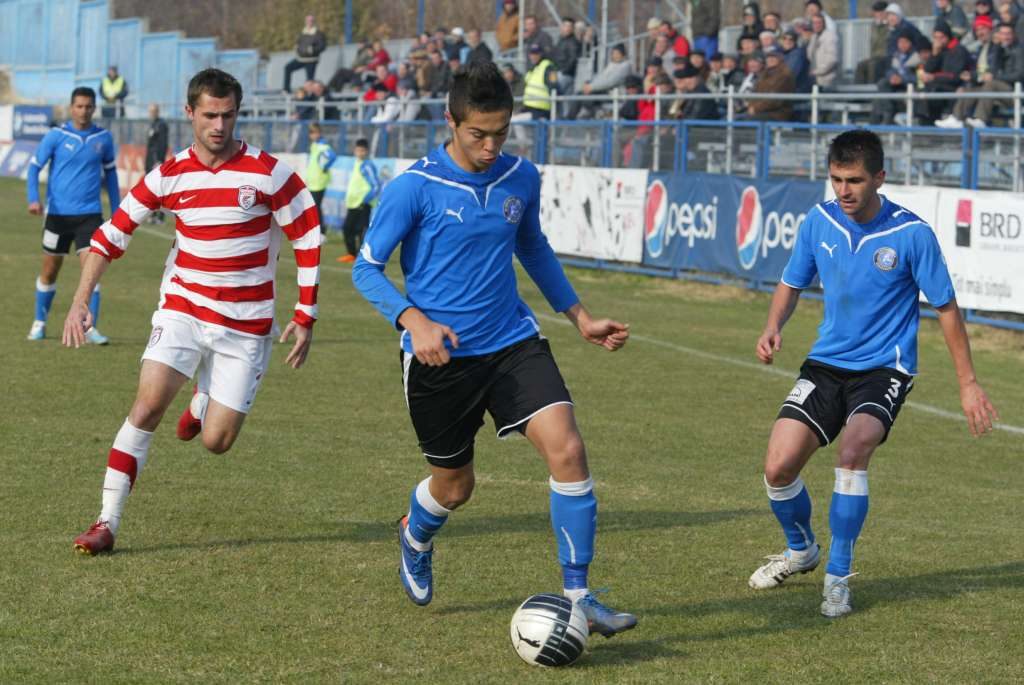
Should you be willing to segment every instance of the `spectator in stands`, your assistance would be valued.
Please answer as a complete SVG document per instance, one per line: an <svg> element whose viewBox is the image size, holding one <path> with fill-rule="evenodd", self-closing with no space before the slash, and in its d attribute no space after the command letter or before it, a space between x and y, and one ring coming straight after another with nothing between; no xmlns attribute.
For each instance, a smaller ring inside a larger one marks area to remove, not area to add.
<svg viewBox="0 0 1024 685"><path fill-rule="evenodd" d="M442 26L435 29L432 38L432 42L434 42L441 51L445 51L449 36L447 28Z"/></svg>
<svg viewBox="0 0 1024 685"><path fill-rule="evenodd" d="M653 157L653 140L656 135L662 139L659 144L659 160L658 169L671 169L674 163L674 129L670 126L652 126L646 125L638 127L629 152L629 166L633 168L646 168ZM653 96L661 96L660 104L656 104L655 98L638 102L639 120L652 122L667 119L670 103L663 97L673 94L673 81L664 73L655 80L654 89L649 93Z"/></svg>
<svg viewBox="0 0 1024 685"><path fill-rule="evenodd" d="M655 39L654 46L648 58L649 59L656 57L661 60L664 65L668 65L672 64L675 54L671 47L671 43L667 36L659 34Z"/></svg>
<svg viewBox="0 0 1024 685"><path fill-rule="evenodd" d="M148 109L150 124L147 134L145 169L147 173L164 162L167 155L169 141L168 124L160 117L159 106L155 104L151 104ZM150 223L164 223L164 214L158 210L150 215L146 220Z"/></svg>
<svg viewBox="0 0 1024 685"><path fill-rule="evenodd" d="M650 55L653 51L655 43L660 33L660 28L662 23L661 19L655 16L650 18L646 24L647 34L645 39L644 52L641 54L646 54Z"/></svg>
<svg viewBox="0 0 1024 685"><path fill-rule="evenodd" d="M551 118L552 104L549 91L557 87L558 71L554 64L545 54L544 48L538 44L531 44L528 51L528 58L530 67L524 77L524 110L531 115L534 120Z"/></svg>
<svg viewBox="0 0 1024 685"><path fill-rule="evenodd" d="M757 2L749 2L743 8L741 32L737 40L737 49L741 51L742 40L745 38L752 38L755 42L759 40L759 36L763 28L763 24L760 18L760 9Z"/></svg>
<svg viewBox="0 0 1024 685"><path fill-rule="evenodd" d="M591 70L593 74L598 70L599 56L599 38L595 27L590 24L585 24L581 34L577 23L577 33L581 43L584 58L589 58L591 63Z"/></svg>
<svg viewBox="0 0 1024 685"><path fill-rule="evenodd" d="M756 54L760 54L760 44L759 39L749 36L743 36L738 40L739 46L740 59L743 61L747 58Z"/></svg>
<svg viewBox="0 0 1024 685"><path fill-rule="evenodd" d="M773 46L765 52L765 68L758 78L753 89L753 93L794 93L796 88L795 79L785 62L782 49L777 46ZM758 120L788 121L792 118L793 110L793 101L784 99L776 100L766 100L752 100L748 101L747 114L748 118Z"/></svg>
<svg viewBox="0 0 1024 685"><path fill-rule="evenodd" d="M363 75L368 72L372 75L373 71L368 66L374 57L374 53L372 43L368 42L364 42L360 47L353 62L351 69L339 68L331 79L331 83L335 81L335 77L339 77L339 82L359 84L363 79ZM355 76L354 80L347 74L350 70ZM341 90L341 88L336 88L335 90Z"/></svg>
<svg viewBox="0 0 1024 685"><path fill-rule="evenodd" d="M937 22L942 21L949 25L953 35L958 41L963 39L968 30L968 23L966 15L963 10L956 4L955 0L935 0L935 7L934 11Z"/></svg>
<svg viewBox="0 0 1024 685"><path fill-rule="evenodd" d="M414 42L411 46L407 55L409 59L414 52L421 49L425 50L427 45L431 42L432 39L430 34L425 31L418 35Z"/></svg>
<svg viewBox="0 0 1024 685"><path fill-rule="evenodd" d="M378 66L382 65L387 66L391 63L391 57L381 40L374 40L371 46L373 52L373 56L366 66L366 70L371 73L375 73Z"/></svg>
<svg viewBox="0 0 1024 685"><path fill-rule="evenodd" d="M723 55L722 70L724 74L723 83L723 92L727 91L730 87L734 90L738 91L745 79L745 69L741 67L737 56L732 54Z"/></svg>
<svg viewBox="0 0 1024 685"><path fill-rule="evenodd" d="M805 5L805 18L813 24L814 16L822 16L826 30L836 33L838 39L838 26L833 18L824 11L820 0L806 0Z"/></svg>
<svg viewBox="0 0 1024 685"><path fill-rule="evenodd" d="M371 142L371 148L380 156L388 153L388 149L381 149L380 142L383 131L391 132L394 128L391 124L396 121L414 121L420 118L422 107L418 100L418 95L414 80L406 79L398 82L395 93L388 94L383 105L374 116L371 121L386 125L376 127ZM389 143L392 138L388 137Z"/></svg>
<svg viewBox="0 0 1024 685"><path fill-rule="evenodd" d="M915 48L924 42L924 36L916 26L905 19L902 7L897 3L890 3L886 8L886 18L889 28L889 33L887 53L891 58L896 51L896 44L898 36L904 32L908 33L912 44Z"/></svg>
<svg viewBox="0 0 1024 685"><path fill-rule="evenodd" d="M701 49L709 56L718 53L719 48L718 41L721 19L721 0L690 0L691 8L691 22L690 26L694 42L694 48Z"/></svg>
<svg viewBox="0 0 1024 685"><path fill-rule="evenodd" d="M483 42L480 30L476 28L471 28L467 34L467 44L469 48L468 54L465 60L465 64L486 63L493 61L493 53L486 43Z"/></svg>
<svg viewBox="0 0 1024 685"><path fill-rule="evenodd" d="M697 69L700 77L701 83L705 82L710 71L704 51L697 49L693 49L690 54L688 60L678 61L674 62L674 71L681 69L685 69L687 63L691 65Z"/></svg>
<svg viewBox="0 0 1024 685"><path fill-rule="evenodd" d="M700 70L691 64L674 72L673 77L676 93L682 97L674 102L669 112L670 117L685 120L717 120L719 116L717 104L713 99L688 97L692 95L708 95L712 93L705 84Z"/></svg>
<svg viewBox="0 0 1024 685"><path fill-rule="evenodd" d="M812 16L811 21L812 36L807 47L807 53L810 66L810 73L819 88L830 88L835 82L838 74L840 58L838 40L836 32L827 30L825 17L822 12Z"/></svg>
<svg viewBox="0 0 1024 685"><path fill-rule="evenodd" d="M691 47L686 37L677 31L675 27L668 21L663 21L659 29L659 33L667 38L669 42L669 47L674 55L685 57L689 55Z"/></svg>
<svg viewBox="0 0 1024 685"><path fill-rule="evenodd" d="M581 55L582 47L575 35L574 29L575 21L569 17L563 17L560 27L560 34L559 39L551 53L550 57L557 70L557 90L560 95L568 95L573 92L578 61ZM568 106L563 107L563 115L568 113Z"/></svg>
<svg viewBox="0 0 1024 685"><path fill-rule="evenodd" d="M554 47L554 43L550 35L546 32L542 30L536 16L531 14L524 17L523 24L524 33L523 38L524 45L529 46L537 45L542 49L544 57L549 57Z"/></svg>
<svg viewBox="0 0 1024 685"><path fill-rule="evenodd" d="M763 17L763 29L762 34L766 31L770 32L777 39L781 36L783 29L781 15L776 12L768 12Z"/></svg>
<svg viewBox="0 0 1024 685"><path fill-rule="evenodd" d="M623 84L625 78L631 73L631 66L627 58L627 52L625 46L621 43L613 46L609 55L609 60L604 69L600 72L590 81L583 84L578 91L585 95L593 95L607 93ZM589 116L593 108L593 102L582 105L578 102L574 102L570 110L570 118L576 118L581 116L581 110Z"/></svg>
<svg viewBox="0 0 1024 685"><path fill-rule="evenodd" d="M106 76L102 79L100 91L104 102L101 113L104 118L122 117L124 113L124 101L128 94L128 87L124 77L119 74L117 66L111 65L108 69Z"/></svg>
<svg viewBox="0 0 1024 685"><path fill-rule="evenodd" d="M876 83L880 93L905 92L909 85L916 82L916 71L921 62L913 42L912 34L903 28L897 36L896 41L896 50L890 59L890 65L883 78ZM890 125L894 123L894 118L897 108L903 103L888 99L878 99L873 102L870 123L877 125Z"/></svg>
<svg viewBox="0 0 1024 685"><path fill-rule="evenodd" d="M740 94L744 94L754 92L757 81L764 68L764 57L759 54L748 59L745 64L743 79L737 91ZM747 111L748 103L744 100L737 100L735 109L737 113L743 113Z"/></svg>
<svg viewBox="0 0 1024 685"><path fill-rule="evenodd" d="M793 20L790 26L791 30L797 34L797 45L806 51L806 48L813 36L813 32L809 21L801 17Z"/></svg>
<svg viewBox="0 0 1024 685"><path fill-rule="evenodd" d="M920 78L924 85L924 91L930 93L953 92L960 86L960 74L968 68L970 57L954 36L952 29L945 21L937 20L932 35L932 57L926 64ZM939 99L929 99L917 103L919 107L915 113L928 124L932 124L952 109L953 104L951 100Z"/></svg>
<svg viewBox="0 0 1024 685"><path fill-rule="evenodd" d="M388 93L392 93L396 92L398 77L395 73L390 71L386 65L378 64L375 70L375 83L383 84L388 92Z"/></svg>
<svg viewBox="0 0 1024 685"><path fill-rule="evenodd" d="M727 74L724 68L724 56L720 53L713 53L708 60L709 71L705 83L711 93L723 93L727 88L726 80Z"/></svg>
<svg viewBox="0 0 1024 685"><path fill-rule="evenodd" d="M499 51L508 51L517 47L518 43L519 19L518 8L518 4L516 0L505 0L502 13L498 20L495 32L495 37L499 47Z"/></svg>
<svg viewBox="0 0 1024 685"><path fill-rule="evenodd" d="M296 57L285 65L284 69L283 88L290 91L291 87L291 74L300 69L305 70L307 80L313 80L320 55L327 47L325 34L317 27L314 15L306 15L305 20L305 25L300 33L296 43Z"/></svg>
<svg viewBox="0 0 1024 685"><path fill-rule="evenodd" d="M448 91L448 85L451 80L451 75L449 66L442 52L438 50L430 53L429 60L431 68L430 75L430 80L427 86L427 90L430 94L430 98L441 98L446 96Z"/></svg>
<svg viewBox="0 0 1024 685"><path fill-rule="evenodd" d="M657 77L665 73L664 64L661 58L656 56L650 58L645 65L645 72L643 78L644 88L644 92L651 92L654 88Z"/></svg>
<svg viewBox="0 0 1024 685"><path fill-rule="evenodd" d="M855 82L859 84L875 83L887 69L890 57L888 50L889 36L889 29L886 10L888 3L884 0L876 0L872 6L873 22L871 28L869 57L859 62L855 70Z"/></svg>
<svg viewBox="0 0 1024 685"><path fill-rule="evenodd" d="M805 48L798 45L798 36L796 31L792 29L787 29L780 39L780 46L783 52L783 58L787 66L794 77L795 85L795 92L802 93L810 92L812 84L809 62Z"/></svg>
<svg viewBox="0 0 1024 685"><path fill-rule="evenodd" d="M641 100L637 99L630 99L643 93L643 81L639 76L632 74L625 79L623 86L627 98L620 107L617 118L622 121L637 121L639 117L639 112ZM633 127L616 127L615 132L615 144L613 148L613 163L614 167L628 166L632 157L632 142L637 129Z"/></svg>
<svg viewBox="0 0 1024 685"><path fill-rule="evenodd" d="M459 70L461 66L461 62L457 56L447 58L448 70L448 78L444 88L445 93L450 92L453 82L454 76Z"/></svg>
<svg viewBox="0 0 1024 685"><path fill-rule="evenodd" d="M517 101L522 98L525 90L525 84L521 74L517 71L512 63L506 63L502 65L502 75L509 84L513 96ZM522 105L518 101L515 108L516 112L522 111Z"/></svg>
<svg viewBox="0 0 1024 685"><path fill-rule="evenodd" d="M470 49L465 40L465 33L463 28L457 26L452 29L450 37L444 48L447 59L450 61L454 58L458 60L460 64L465 62Z"/></svg>
<svg viewBox="0 0 1024 685"><path fill-rule="evenodd" d="M997 13L993 12L993 5L991 0L977 0L975 4L975 9L972 20L978 16L989 15L993 20L993 25L996 26L999 18ZM1012 2L1011 5L1011 14L1012 12Z"/></svg>
<svg viewBox="0 0 1024 685"><path fill-rule="evenodd" d="M1024 81L1024 47L1016 39L1013 24L1002 24L997 31L998 57L993 56L988 62L988 70L978 76L979 84L969 91L975 93L1012 92L1015 82ZM951 128L961 128L964 122L975 128L981 128L991 124L993 110L997 107L1010 107L1013 103L1009 100L963 99L956 102L953 114L953 123L944 124L944 120L937 121L936 125ZM988 16L983 15L975 19L976 24L980 21L991 21Z"/></svg>
<svg viewBox="0 0 1024 685"><path fill-rule="evenodd" d="M777 45L776 33L766 29L759 34L759 43L758 48L762 54L766 54L769 49Z"/></svg>

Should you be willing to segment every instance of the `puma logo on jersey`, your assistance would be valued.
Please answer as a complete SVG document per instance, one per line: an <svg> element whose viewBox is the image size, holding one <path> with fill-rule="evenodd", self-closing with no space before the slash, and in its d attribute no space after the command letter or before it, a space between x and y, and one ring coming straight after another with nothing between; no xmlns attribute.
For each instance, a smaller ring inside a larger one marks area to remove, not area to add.
<svg viewBox="0 0 1024 685"><path fill-rule="evenodd" d="M189 202L194 199L197 195L192 195L194 196L184 197L184 196L179 198L179 204L185 204Z"/></svg>
<svg viewBox="0 0 1024 685"><path fill-rule="evenodd" d="M65 143L64 146L68 149L72 151L76 150L75 149L74 145L70 143Z"/></svg>
<svg viewBox="0 0 1024 685"><path fill-rule="evenodd" d="M464 209L464 206L459 208L458 212L450 208L446 208L445 213L446 216L452 216L458 219L460 223L464 223L462 217L462 213Z"/></svg>
<svg viewBox="0 0 1024 685"><path fill-rule="evenodd" d="M831 246L827 245L823 240L821 243L821 247L825 248L828 252L831 258L833 256L833 252L835 248L836 248L838 244L835 244Z"/></svg>

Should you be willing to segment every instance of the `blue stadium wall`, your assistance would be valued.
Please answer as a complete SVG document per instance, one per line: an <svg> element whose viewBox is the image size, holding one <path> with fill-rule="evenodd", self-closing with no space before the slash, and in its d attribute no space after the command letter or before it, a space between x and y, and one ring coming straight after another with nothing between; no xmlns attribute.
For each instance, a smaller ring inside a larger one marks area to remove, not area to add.
<svg viewBox="0 0 1024 685"><path fill-rule="evenodd" d="M250 91L258 86L260 57L256 50L218 50L215 38L186 38L178 32L151 33L143 18L112 19L109 0L0 0L0 68L9 70L15 95L18 100L63 105L75 86L98 87L108 65L116 65L127 81L129 92L127 103L129 114L142 115L150 103L158 103L167 109L183 106L187 81L197 71L208 66L218 66L230 71L240 80L245 90Z"/></svg>

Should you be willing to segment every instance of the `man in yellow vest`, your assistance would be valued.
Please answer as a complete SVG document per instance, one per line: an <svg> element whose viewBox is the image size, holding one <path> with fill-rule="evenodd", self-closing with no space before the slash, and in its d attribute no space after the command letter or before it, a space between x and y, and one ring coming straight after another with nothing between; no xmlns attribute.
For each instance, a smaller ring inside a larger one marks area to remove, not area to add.
<svg viewBox="0 0 1024 685"><path fill-rule="evenodd" d="M353 153L356 159L350 177L345 199L347 211L343 227L347 253L336 260L342 263L350 263L354 262L369 224L372 207L376 205L382 186L376 166L369 158L369 142L363 137L355 142Z"/></svg>
<svg viewBox="0 0 1024 685"><path fill-rule="evenodd" d="M326 190L330 182L330 176L329 169L337 157L330 145L323 141L320 123L314 123L309 124L308 135L310 143L307 166L305 174L305 182L313 197L318 215L321 215L321 205ZM326 228L321 216L320 221L321 234L325 234Z"/></svg>
<svg viewBox="0 0 1024 685"><path fill-rule="evenodd" d="M108 69L107 75L101 81L101 94L105 103L102 109L102 117L111 118L123 116L123 102L128 94L128 89L124 77L119 74L116 66L111 65Z"/></svg>
<svg viewBox="0 0 1024 685"><path fill-rule="evenodd" d="M557 86L557 69L551 61L544 56L543 48L539 44L534 44L529 47L528 56L531 67L525 76L524 103L525 111L531 114L534 120L547 119L551 116L552 103L550 97L550 91Z"/></svg>

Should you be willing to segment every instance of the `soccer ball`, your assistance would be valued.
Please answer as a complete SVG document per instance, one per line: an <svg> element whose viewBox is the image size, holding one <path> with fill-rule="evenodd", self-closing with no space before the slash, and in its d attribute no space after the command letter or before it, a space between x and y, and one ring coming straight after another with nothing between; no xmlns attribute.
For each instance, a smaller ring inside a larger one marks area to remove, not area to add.
<svg viewBox="0 0 1024 685"><path fill-rule="evenodd" d="M550 667L566 666L574 662L582 653L586 645L589 633L587 620L580 609L569 598L554 594L536 594L525 600L513 615L510 627L511 642L518 655L529 664Z"/></svg>

